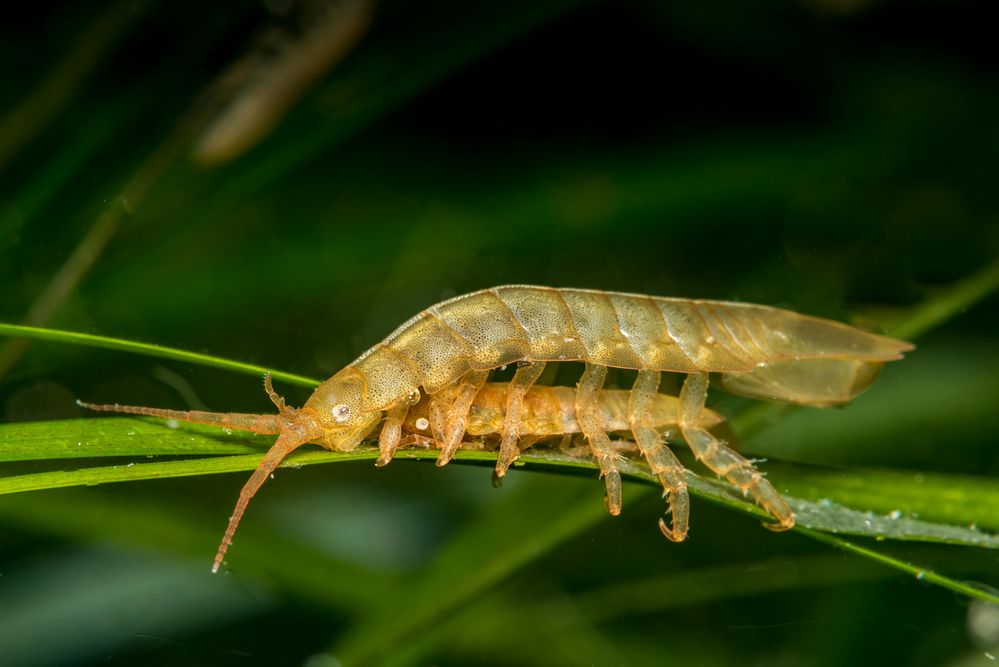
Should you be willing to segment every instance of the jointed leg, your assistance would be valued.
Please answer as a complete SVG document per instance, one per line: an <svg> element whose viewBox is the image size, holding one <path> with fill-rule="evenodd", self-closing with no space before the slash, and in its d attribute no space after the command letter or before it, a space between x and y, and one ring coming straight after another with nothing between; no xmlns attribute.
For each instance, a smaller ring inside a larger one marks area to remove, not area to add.
<svg viewBox="0 0 999 667"><path fill-rule="evenodd" d="M495 472L497 478L505 475L510 465L518 458L520 451L518 445L524 396L542 373L546 364L542 362L527 362L518 367L509 385L506 404L502 437Z"/></svg>
<svg viewBox="0 0 999 667"><path fill-rule="evenodd" d="M375 465L380 467L387 465L400 445L402 425L410 408L409 404L402 404L389 410L379 436L379 443L380 455Z"/></svg>
<svg viewBox="0 0 999 667"><path fill-rule="evenodd" d="M448 404L441 396L435 395L430 398L428 416L431 435L437 446L440 447L444 440L446 416L446 412L448 408Z"/></svg>
<svg viewBox="0 0 999 667"><path fill-rule="evenodd" d="M639 372L629 398L629 422L636 441L652 472L657 475L664 489L664 497L667 497L672 518L672 528L668 528L663 518L659 520L660 529L668 539L678 542L685 540L688 527L689 515L689 499L684 467L668 448L662 437L652 426L651 408L660 384L660 372L644 370Z"/></svg>
<svg viewBox="0 0 999 667"><path fill-rule="evenodd" d="M619 457L603 427L597 395L605 380L607 371L606 367L586 363L583 375L578 384L576 399L576 411L581 430L587 439L605 480L607 510L613 515L617 515L621 512L622 497L621 478L618 462Z"/></svg>
<svg viewBox="0 0 999 667"><path fill-rule="evenodd" d="M441 451L436 463L439 466L446 465L460 446L465 433L470 409L476 395L488 377L488 371L472 371L465 376L457 388L452 402L448 410L444 425L443 439L440 443Z"/></svg>
<svg viewBox="0 0 999 667"><path fill-rule="evenodd" d="M744 493L751 495L756 502L778 520L777 524L763 524L774 530L787 530L794 526L795 521L793 512L779 492L755 468L751 462L726 446L703 428L696 425L705 403L708 383L707 374L689 374L680 393L679 423L684 437L696 457L715 473L724 477Z"/></svg>

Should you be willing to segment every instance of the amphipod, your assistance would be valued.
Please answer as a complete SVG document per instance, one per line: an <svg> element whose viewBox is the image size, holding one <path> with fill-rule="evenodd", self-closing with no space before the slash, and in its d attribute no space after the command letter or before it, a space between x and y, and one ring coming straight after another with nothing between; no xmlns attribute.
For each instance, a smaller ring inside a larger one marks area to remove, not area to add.
<svg viewBox="0 0 999 667"><path fill-rule="evenodd" d="M724 388L744 396L814 406L845 404L871 385L885 362L900 359L912 344L869 333L844 324L772 307L734 302L669 298L598 291L515 285L492 288L449 299L424 310L318 387L302 408L289 408L267 381L266 390L279 411L276 415L183 412L121 406L85 406L93 409L162 417L279 435L242 490L211 569L218 571L248 502L284 457L305 443L315 443L334 451L351 451L381 423L378 465L386 465L402 442L406 416L423 395L429 396L428 421L436 425L431 436L439 449L438 466L447 464L463 441L472 406L491 370L514 363L518 366L506 394L496 471L502 477L518 456L525 396L550 361L577 361L585 364L574 398L575 418L604 477L608 512L615 516L621 511L621 479L616 451L603 420L599 397L609 366L638 371L628 402L627 423L639 449L667 491L672 526L659 522L666 537L681 541L687 534L687 494L680 467L653 426L651 414L663 371L686 374L677 405L676 425L697 459L748 495L777 520L769 526L782 531L794 525L794 514L783 498L752 464L716 439L701 422L708 388L708 373L718 373Z"/></svg>

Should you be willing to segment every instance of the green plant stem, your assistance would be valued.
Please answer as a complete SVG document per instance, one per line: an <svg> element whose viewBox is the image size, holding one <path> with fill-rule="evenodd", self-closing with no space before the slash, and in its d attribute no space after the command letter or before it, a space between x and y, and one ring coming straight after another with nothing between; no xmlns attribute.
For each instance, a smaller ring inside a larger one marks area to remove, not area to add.
<svg viewBox="0 0 999 667"><path fill-rule="evenodd" d="M946 322L984 298L999 288L999 258L978 271L950 286L937 295L926 300L919 306L912 310L902 323L890 331L893 336L906 339L915 339Z"/></svg>
<svg viewBox="0 0 999 667"><path fill-rule="evenodd" d="M827 533L806 528L801 528L799 532L813 539L833 546L842 550L862 556L895 569L911 574L918 580L934 584L963 595L995 604L999 604L999 595L989 590L958 581L937 573L929 569L906 562Z"/></svg>
<svg viewBox="0 0 999 667"><path fill-rule="evenodd" d="M314 387L320 384L320 380L275 370L269 368L159 345L143 343L108 337L54 329L28 326L6 323L0 323L0 335L28 338L95 347L148 355L153 357L170 359L228 370L260 377L268 372L274 379L308 387Z"/></svg>

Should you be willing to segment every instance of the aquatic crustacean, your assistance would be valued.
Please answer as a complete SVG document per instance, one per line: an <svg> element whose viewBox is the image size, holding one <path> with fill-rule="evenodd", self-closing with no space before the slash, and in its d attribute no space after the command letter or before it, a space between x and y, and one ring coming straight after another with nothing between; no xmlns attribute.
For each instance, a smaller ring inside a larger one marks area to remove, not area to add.
<svg viewBox="0 0 999 667"><path fill-rule="evenodd" d="M333 451L350 451L381 423L379 465L388 463L403 440L403 427L410 409L426 396L434 443L440 450L438 465L446 465L464 440L472 405L492 369L518 364L506 395L496 474L502 477L518 456L525 396L549 361L574 361L586 364L574 397L575 417L605 480L607 509L614 516L621 510L621 479L616 450L603 423L599 397L609 366L638 371L628 400L627 420L633 439L668 491L673 527L660 523L667 538L681 541L687 533L686 492L669 452L652 423L651 408L657 396L662 372L686 373L677 408L676 425L697 459L749 495L777 519L774 529L792 528L795 518L788 504L755 467L712 435L702 423L709 373L718 373L725 389L745 396L815 406L844 404L872 384L884 362L898 359L913 345L836 322L762 305L516 285L487 289L450 299L424 310L318 387L302 408L289 408L268 384L267 391L280 412L276 416L168 411L117 406L86 406L97 409L174 418L280 435L242 490L212 567L217 572L248 502L281 460L304 443L315 443Z"/></svg>

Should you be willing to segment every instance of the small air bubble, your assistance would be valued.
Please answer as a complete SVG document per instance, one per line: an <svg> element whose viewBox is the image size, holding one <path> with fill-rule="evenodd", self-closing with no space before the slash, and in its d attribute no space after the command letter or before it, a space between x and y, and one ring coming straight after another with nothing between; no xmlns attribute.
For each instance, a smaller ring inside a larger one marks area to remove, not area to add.
<svg viewBox="0 0 999 667"><path fill-rule="evenodd" d="M334 656L327 654L315 654L307 658L303 664L303 667L343 667L343 663Z"/></svg>
<svg viewBox="0 0 999 667"><path fill-rule="evenodd" d="M902 511L897 509L892 511L888 515L890 519L896 520L902 518Z"/></svg>
<svg viewBox="0 0 999 667"><path fill-rule="evenodd" d="M232 433L232 429L230 428L224 428L223 431L226 435L231 435Z"/></svg>
<svg viewBox="0 0 999 667"><path fill-rule="evenodd" d="M566 337L563 339L565 343L570 343L575 342L575 338L573 337Z"/></svg>
<svg viewBox="0 0 999 667"><path fill-rule="evenodd" d="M967 612L966 625L968 635L975 645L983 647L994 647L999 641L999 606L984 601L976 600L971 603Z"/></svg>
<svg viewBox="0 0 999 667"><path fill-rule="evenodd" d="M135 463L133 462L131 462L125 467L130 468L134 467Z"/></svg>
<svg viewBox="0 0 999 667"><path fill-rule="evenodd" d="M708 344L713 344L717 341L714 337L709 335L705 338L705 342Z"/></svg>
<svg viewBox="0 0 999 667"><path fill-rule="evenodd" d="M175 419L166 419L165 424L168 428L173 429L177 429L179 425L179 422Z"/></svg>
<svg viewBox="0 0 999 667"><path fill-rule="evenodd" d="M426 431L429 427L429 421L425 418L420 418L416 419L415 425L416 429L422 431Z"/></svg>
<svg viewBox="0 0 999 667"><path fill-rule="evenodd" d="M915 574L917 580L921 581L925 580L926 572L921 570Z"/></svg>
<svg viewBox="0 0 999 667"><path fill-rule="evenodd" d="M499 369L500 371L504 371L507 369L507 365L502 365Z"/></svg>

